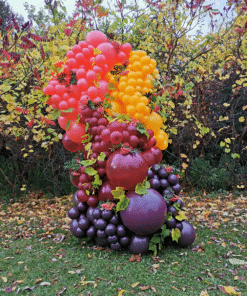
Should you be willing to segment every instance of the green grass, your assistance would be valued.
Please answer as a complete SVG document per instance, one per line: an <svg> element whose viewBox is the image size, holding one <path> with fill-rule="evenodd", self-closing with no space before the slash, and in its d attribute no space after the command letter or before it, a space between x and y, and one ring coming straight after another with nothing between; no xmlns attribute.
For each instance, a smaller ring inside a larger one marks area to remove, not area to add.
<svg viewBox="0 0 247 296"><path fill-rule="evenodd" d="M66 286L66 291L60 294L66 296L83 295L104 296L121 295L120 289L125 290L124 295L161 295L176 296L184 295L195 296L207 290L208 295L226 295L220 289L221 285L235 287L236 295L247 296L247 263L240 265L232 265L228 259L238 259L247 262L246 239L246 211L244 205L247 201L243 199L241 205L237 202L234 208L239 210L229 209L230 220L226 222L220 219L228 216L224 214L224 209L218 213L213 212L209 219L198 221L199 209L198 203L195 198L196 207L195 216L191 222L196 227L197 239L191 247L183 249L171 244L163 248L155 258L152 253L141 256L141 262L130 262L131 253L119 253L109 250L98 250L90 241L76 239L65 228L61 229L60 224L68 225L63 216L47 222L44 215L34 221L27 217L25 223L14 220L7 223L8 219L1 219L1 214L4 210L8 214L9 207L0 207L0 290L0 295L6 295L5 289L9 287L13 290L9 295L15 295L19 288L19 295L53 296L58 294ZM31 238L22 238L27 233L32 233ZM198 251L191 251L195 246L201 246ZM65 235L64 241L60 242L61 235ZM20 218L25 217L20 209ZM32 211L31 200L28 206ZM52 217L49 209L47 216ZM51 285L39 285L45 282ZM138 283L135 287L131 287L133 283ZM51 200L49 205L55 205ZM218 222L222 223L220 225L214 224ZM147 290L141 290L149 286ZM32 291L27 289L34 287ZM225 203L217 200L221 204ZM40 207L36 211L41 211ZM40 214L36 213L36 217Z"/></svg>
<svg viewBox="0 0 247 296"><path fill-rule="evenodd" d="M32 292L25 290L20 295L56 295L64 287L68 288L63 295L86 295L90 292L94 295L118 295L118 287L127 291L123 295L151 295L155 293L150 289L141 292L140 285L155 287L158 295L200 295L200 292L209 288L208 295L224 295L217 286L237 286L243 296L246 289L246 269L241 266L234 266L229 263L228 258L236 258L245 260L246 252L237 246L229 246L229 241L243 246L245 242L244 236L240 235L243 226L239 225L235 228L240 232L234 232L227 226L213 233L208 229L197 228L198 237L194 245L199 244L206 250L202 252L193 252L189 249L181 249L174 246L169 246L160 252L158 261L154 261L151 254L143 255L141 262L129 262L130 254L124 253L117 253L112 251L92 250L93 244L83 242L66 233L66 239L61 243L53 242L53 237L39 241L38 237L27 239L19 239L2 245L2 249L0 253L0 276L7 278L8 283L1 282L0 287L5 290L13 281L22 281L19 286L21 290L26 286L33 287L37 279L41 279ZM225 241L228 246L224 247L211 239L212 236ZM80 279L85 276L84 282L93 280L97 286L93 287L93 283L83 284ZM39 286L40 282L53 283L49 286ZM159 269L153 269L152 264L159 264ZM132 288L131 284L139 282L138 287ZM234 276L239 276L235 281ZM12 294L16 293L17 289Z"/></svg>

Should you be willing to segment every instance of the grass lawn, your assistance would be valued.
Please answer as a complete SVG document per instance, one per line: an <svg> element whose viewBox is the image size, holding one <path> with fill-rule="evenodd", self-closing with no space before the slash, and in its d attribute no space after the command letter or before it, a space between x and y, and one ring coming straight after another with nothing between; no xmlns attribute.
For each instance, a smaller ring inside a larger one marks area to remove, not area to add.
<svg viewBox="0 0 247 296"><path fill-rule="evenodd" d="M0 295L25 295L46 296L53 295L76 296L149 295L187 295L192 296L201 295L247 295L247 253L246 249L247 227L247 199L244 195L236 197L230 194L226 196L210 198L206 197L184 197L186 216L196 229L197 235L196 241L191 247L184 249L171 245L165 247L155 256L151 253L134 258L128 253L119 253L94 246L90 241L77 239L70 234L67 212L71 205L71 196L51 199L35 199L35 193L22 201L9 205L0 202Z"/></svg>

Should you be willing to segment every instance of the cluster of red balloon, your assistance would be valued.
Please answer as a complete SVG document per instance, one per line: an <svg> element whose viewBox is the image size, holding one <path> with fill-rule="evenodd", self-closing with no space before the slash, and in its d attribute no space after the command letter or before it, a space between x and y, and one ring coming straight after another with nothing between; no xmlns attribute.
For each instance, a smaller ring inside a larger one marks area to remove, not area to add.
<svg viewBox="0 0 247 296"><path fill-rule="evenodd" d="M78 115L80 115L82 108L87 105L89 99L94 103L99 103L104 101L105 95L108 91L108 83L109 81L108 74L112 69L115 64L124 62L129 56L132 48L130 44L126 43L120 46L112 44L108 41L106 36L101 32L96 30L90 32L86 37L85 41L81 41L77 44L73 46L72 50L67 52L67 61L64 67L63 73L58 76L53 78L43 90L44 94L50 97L46 102L54 108L61 111L58 121L61 128L67 131L63 139L63 144L66 149L72 152L79 151L82 147L77 144L85 140L85 125L77 121ZM72 74L76 76L76 84L71 82ZM70 121L68 129L68 121ZM71 142L75 142L74 146Z"/></svg>

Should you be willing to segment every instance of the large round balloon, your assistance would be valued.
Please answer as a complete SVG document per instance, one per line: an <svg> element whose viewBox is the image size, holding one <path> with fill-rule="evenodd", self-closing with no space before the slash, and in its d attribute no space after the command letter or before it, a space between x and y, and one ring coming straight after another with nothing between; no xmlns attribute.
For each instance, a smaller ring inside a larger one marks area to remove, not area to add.
<svg viewBox="0 0 247 296"><path fill-rule="evenodd" d="M196 237L195 231L192 225L187 221L182 221L182 222L183 227L181 231L181 236L178 241L178 245L185 248L191 245L195 241L195 237Z"/></svg>
<svg viewBox="0 0 247 296"><path fill-rule="evenodd" d="M133 235L131 238L130 245L129 243L128 249L130 253L135 254L143 254L147 253L149 248L149 244L150 238L147 236Z"/></svg>
<svg viewBox="0 0 247 296"><path fill-rule="evenodd" d="M88 44L94 46L96 48L99 44L107 42L107 38L104 33L100 32L102 31L94 30L87 34L86 39L85 39L87 43Z"/></svg>
<svg viewBox="0 0 247 296"><path fill-rule="evenodd" d="M124 211L120 211L120 215L122 219L123 224L130 230L136 234L141 235L147 235L155 233L165 223L167 211L167 206L165 201L160 193L153 189L149 188L147 193L141 196L133 191L127 194L126 197L129 198L129 205Z"/></svg>
<svg viewBox="0 0 247 296"><path fill-rule="evenodd" d="M70 230L72 234L72 235L78 238L82 238L84 235L84 231L83 231L79 228L77 219L72 219L70 225Z"/></svg>

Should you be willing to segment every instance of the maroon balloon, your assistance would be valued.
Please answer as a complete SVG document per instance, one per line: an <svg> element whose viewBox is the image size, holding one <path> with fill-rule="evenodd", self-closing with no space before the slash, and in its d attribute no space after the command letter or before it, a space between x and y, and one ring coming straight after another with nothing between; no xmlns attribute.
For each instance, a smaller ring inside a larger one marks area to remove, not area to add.
<svg viewBox="0 0 247 296"><path fill-rule="evenodd" d="M185 248L191 245L195 240L196 235L195 230L191 224L187 221L182 221L183 229L181 231L181 236L178 241L178 245Z"/></svg>
<svg viewBox="0 0 247 296"><path fill-rule="evenodd" d="M158 164L160 163L163 157L162 151L156 146L155 146L151 148L151 150L155 157L155 163Z"/></svg>
<svg viewBox="0 0 247 296"><path fill-rule="evenodd" d="M62 139L62 143L65 149L71 152L75 152L79 151L79 148L82 149L80 144L77 143L70 140L66 133L65 133Z"/></svg>
<svg viewBox="0 0 247 296"><path fill-rule="evenodd" d="M114 191L116 187L113 185L108 181L104 183L103 183L101 187L100 188L98 196L100 202L101 201L107 201L109 198L109 201L113 201L115 200L111 192L113 189Z"/></svg>
<svg viewBox="0 0 247 296"><path fill-rule="evenodd" d="M148 252L149 246L149 242L150 238L147 236L133 235L131 238L130 245L129 243L128 249L131 254L144 254Z"/></svg>
<svg viewBox="0 0 247 296"><path fill-rule="evenodd" d="M160 193L153 189L149 188L147 193L141 196L133 191L127 194L126 197L129 198L129 205L124 211L120 211L120 213L124 226L136 234L141 235L147 235L155 233L165 223L167 211L167 206L165 201Z"/></svg>

